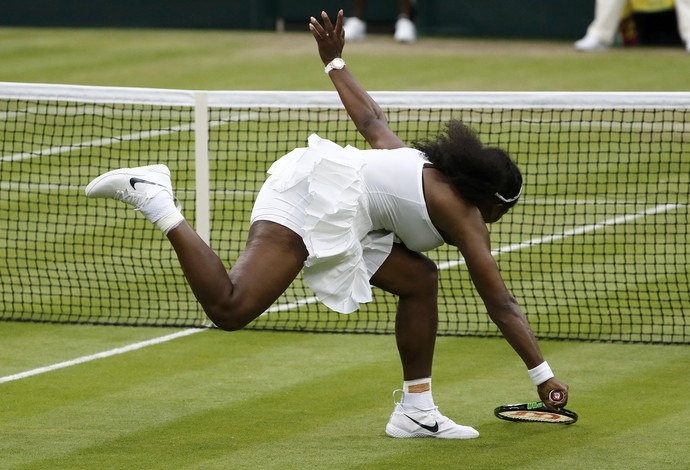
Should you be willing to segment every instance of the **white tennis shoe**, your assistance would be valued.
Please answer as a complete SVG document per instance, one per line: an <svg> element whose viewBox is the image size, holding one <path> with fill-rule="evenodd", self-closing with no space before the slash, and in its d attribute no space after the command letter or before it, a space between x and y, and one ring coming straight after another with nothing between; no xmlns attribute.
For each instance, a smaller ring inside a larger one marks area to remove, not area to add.
<svg viewBox="0 0 690 470"><path fill-rule="evenodd" d="M110 171L99 176L90 182L85 189L86 196L93 198L109 198L124 202L134 207L135 211L141 211L151 223L157 223L162 220L166 220L177 225L182 217L180 213L181 208L176 202L173 192L169 168L165 165L159 164L132 168L124 168ZM165 233L172 228L166 223L161 228Z"/></svg>
<svg viewBox="0 0 690 470"><path fill-rule="evenodd" d="M595 52L604 51L608 49L609 45L595 37L590 35L586 35L586 36L579 40L574 43L575 49L580 52Z"/></svg>
<svg viewBox="0 0 690 470"><path fill-rule="evenodd" d="M358 18L353 16L354 17L348 17L343 25L343 27L345 34L345 40L349 42L361 41L366 39L366 31L367 27L366 22Z"/></svg>
<svg viewBox="0 0 690 470"><path fill-rule="evenodd" d="M396 23L395 27L394 40L398 42L405 43L411 43L416 42L417 37L416 32L416 27L413 21L406 17L399 17Z"/></svg>
<svg viewBox="0 0 690 470"><path fill-rule="evenodd" d="M391 437L398 438L413 438L426 437L452 439L469 439L476 438L480 435L474 428L457 424L452 420L439 412L437 406L426 410L402 404L402 398L400 402L396 402L394 410L386 427L386 434Z"/></svg>

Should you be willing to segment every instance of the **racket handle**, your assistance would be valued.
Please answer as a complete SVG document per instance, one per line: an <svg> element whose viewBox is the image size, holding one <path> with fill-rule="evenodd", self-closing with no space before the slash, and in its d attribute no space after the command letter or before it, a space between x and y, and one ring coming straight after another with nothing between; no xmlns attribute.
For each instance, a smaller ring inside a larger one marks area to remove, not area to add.
<svg viewBox="0 0 690 470"><path fill-rule="evenodd" d="M548 395L549 399L553 402L557 404L561 403L565 401L565 395L562 391L558 390L551 390Z"/></svg>

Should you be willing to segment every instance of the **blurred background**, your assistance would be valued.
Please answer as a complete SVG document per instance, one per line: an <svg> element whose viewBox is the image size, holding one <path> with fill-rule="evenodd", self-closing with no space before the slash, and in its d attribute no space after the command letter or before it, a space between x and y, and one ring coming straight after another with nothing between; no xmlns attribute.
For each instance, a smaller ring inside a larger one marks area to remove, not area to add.
<svg viewBox="0 0 690 470"><path fill-rule="evenodd" d="M0 0L0 26L164 28L262 30L303 30L306 19L324 9L333 14L339 8L344 8L346 16L352 12L353 0L334 1L320 0L198 0L191 2L186 0L43 0ZM594 0L416 0L413 17L421 36L445 36L538 39L577 39L583 35L594 15ZM628 45L680 44L673 0L629 0L616 43ZM392 32L397 13L395 0L369 0L367 10L367 21L370 34Z"/></svg>

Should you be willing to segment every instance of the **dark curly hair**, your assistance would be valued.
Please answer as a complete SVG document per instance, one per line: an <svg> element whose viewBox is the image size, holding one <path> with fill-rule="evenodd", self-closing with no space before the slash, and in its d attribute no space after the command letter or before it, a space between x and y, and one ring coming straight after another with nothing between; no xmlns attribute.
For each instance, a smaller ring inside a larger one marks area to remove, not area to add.
<svg viewBox="0 0 690 470"><path fill-rule="evenodd" d="M497 147L485 147L478 138L476 132L458 120L450 120L446 125L444 132L434 138L429 138L413 142L413 146L425 154L434 167L450 178L452 184L467 201L479 207L490 204L503 203L507 209L515 205L522 188L522 174L507 152Z"/></svg>

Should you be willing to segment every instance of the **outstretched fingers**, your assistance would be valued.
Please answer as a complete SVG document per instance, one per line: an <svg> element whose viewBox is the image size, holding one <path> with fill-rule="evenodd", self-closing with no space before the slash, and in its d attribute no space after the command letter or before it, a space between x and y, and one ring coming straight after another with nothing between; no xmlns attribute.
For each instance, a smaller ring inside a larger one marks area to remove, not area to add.
<svg viewBox="0 0 690 470"><path fill-rule="evenodd" d="M326 36L326 33L320 23L312 16L310 19L309 29L317 40L322 38Z"/></svg>
<svg viewBox="0 0 690 470"><path fill-rule="evenodd" d="M326 33L329 36L335 32L335 28L326 12L322 10L321 15ZM338 13L338 17L342 14L342 10L341 9Z"/></svg>
<svg viewBox="0 0 690 470"><path fill-rule="evenodd" d="M343 24L343 11L342 9L338 11L335 27L325 11L321 11L321 17L323 22L323 26L314 16L310 17L310 22L309 27L316 40L328 37L339 37L344 35Z"/></svg>

